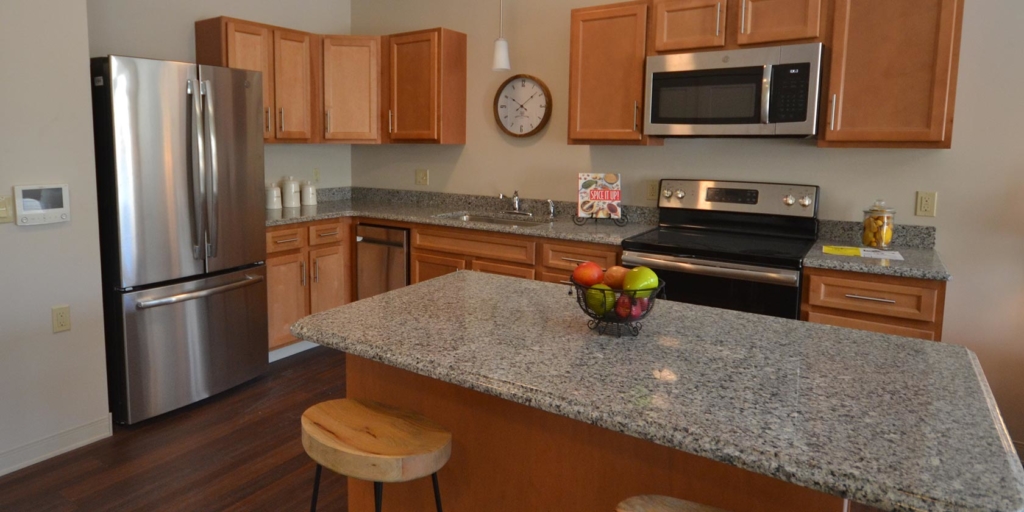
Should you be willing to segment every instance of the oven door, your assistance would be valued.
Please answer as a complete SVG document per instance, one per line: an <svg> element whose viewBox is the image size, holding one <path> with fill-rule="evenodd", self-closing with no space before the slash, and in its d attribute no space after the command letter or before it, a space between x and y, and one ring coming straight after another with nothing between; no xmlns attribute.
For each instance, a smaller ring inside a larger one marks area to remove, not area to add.
<svg viewBox="0 0 1024 512"><path fill-rule="evenodd" d="M622 258L623 265L627 267L645 266L653 269L666 284L665 291L667 300L793 319L798 319L800 306L800 271L711 261L698 259L631 252L624 252Z"/></svg>

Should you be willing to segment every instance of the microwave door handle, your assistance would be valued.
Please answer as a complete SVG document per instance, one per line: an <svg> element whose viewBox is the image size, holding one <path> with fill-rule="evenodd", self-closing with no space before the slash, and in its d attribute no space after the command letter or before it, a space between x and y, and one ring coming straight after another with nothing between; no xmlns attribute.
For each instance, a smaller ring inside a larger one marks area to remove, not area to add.
<svg viewBox="0 0 1024 512"><path fill-rule="evenodd" d="M188 121L190 132L189 141L188 169L192 195L191 200L192 239L194 259L205 259L205 242L204 219L206 186L205 159L205 141L202 120L202 101L201 86L198 80L187 80L186 93L190 100L188 112Z"/></svg>
<svg viewBox="0 0 1024 512"><path fill-rule="evenodd" d="M217 135L214 129L215 123L215 99L211 80L202 81L206 107L204 112L205 128L209 143L209 158L210 166L207 207L208 231L207 252L209 258L217 257L219 232L218 225L218 154Z"/></svg>
<svg viewBox="0 0 1024 512"><path fill-rule="evenodd" d="M761 121L764 125L769 123L770 103L771 96L772 78L773 65L769 64L764 66L762 85L761 110Z"/></svg>

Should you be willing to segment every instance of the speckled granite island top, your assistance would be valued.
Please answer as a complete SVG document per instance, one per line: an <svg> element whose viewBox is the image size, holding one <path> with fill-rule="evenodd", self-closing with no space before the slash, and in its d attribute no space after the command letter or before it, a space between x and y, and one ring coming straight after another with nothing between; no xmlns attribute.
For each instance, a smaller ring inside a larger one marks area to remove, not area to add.
<svg viewBox="0 0 1024 512"><path fill-rule="evenodd" d="M620 245L623 239L652 229L656 225L635 223L620 227L606 221L598 224L591 222L583 226L576 226L568 215L561 215L553 222L546 222L536 227L518 227L476 222L466 222L444 215L458 213L494 214L498 211L474 211L459 207L409 205L372 201L325 201L305 212L298 208L279 210L281 218L273 218L278 214L268 210L267 227L343 217L357 217L488 231L601 244ZM545 221L541 216L533 220Z"/></svg>
<svg viewBox="0 0 1024 512"><path fill-rule="evenodd" d="M963 347L664 301L659 301L637 339L602 337L587 329L585 317L565 286L471 272L458 272L302 319L291 329L295 336L369 359L887 510L933 510L1016 511L1024 509L1024 475L976 357Z"/></svg>

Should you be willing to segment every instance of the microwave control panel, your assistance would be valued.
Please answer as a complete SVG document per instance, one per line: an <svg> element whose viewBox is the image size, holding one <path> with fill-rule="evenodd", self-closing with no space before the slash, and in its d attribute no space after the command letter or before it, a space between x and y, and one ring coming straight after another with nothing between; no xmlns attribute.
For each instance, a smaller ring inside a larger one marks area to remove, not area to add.
<svg viewBox="0 0 1024 512"><path fill-rule="evenodd" d="M810 63L784 64L773 66L769 111L769 119L771 123L803 122L807 120L808 110L808 96L810 76Z"/></svg>

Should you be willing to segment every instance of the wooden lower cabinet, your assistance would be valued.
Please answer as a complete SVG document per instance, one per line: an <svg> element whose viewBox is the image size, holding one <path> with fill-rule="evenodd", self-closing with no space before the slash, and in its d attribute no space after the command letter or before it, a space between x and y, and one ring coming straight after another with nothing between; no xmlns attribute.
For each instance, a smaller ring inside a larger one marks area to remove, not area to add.
<svg viewBox="0 0 1024 512"><path fill-rule="evenodd" d="M274 227L267 229L267 281L269 349L273 350L300 341L290 334L290 328L297 321L312 313L316 313L344 305L352 300L352 252L351 219L343 219Z"/></svg>
<svg viewBox="0 0 1024 512"><path fill-rule="evenodd" d="M534 268L526 268L510 264L499 263L479 260L475 260L471 262L471 270L487 273L527 279L531 280L535 279L536 272Z"/></svg>
<svg viewBox="0 0 1024 512"><path fill-rule="evenodd" d="M411 270L410 283L414 284L458 271L467 269L467 260L465 257L437 254L432 254L413 251L410 262Z"/></svg>
<svg viewBox="0 0 1024 512"><path fill-rule="evenodd" d="M804 273L804 286L800 318L810 322L937 341L941 340L946 282L819 269L805 268Z"/></svg>
<svg viewBox="0 0 1024 512"><path fill-rule="evenodd" d="M290 334L290 326L309 314L309 296L306 269L307 252L303 250L268 257L266 261L267 279L269 346L271 350L298 341Z"/></svg>

